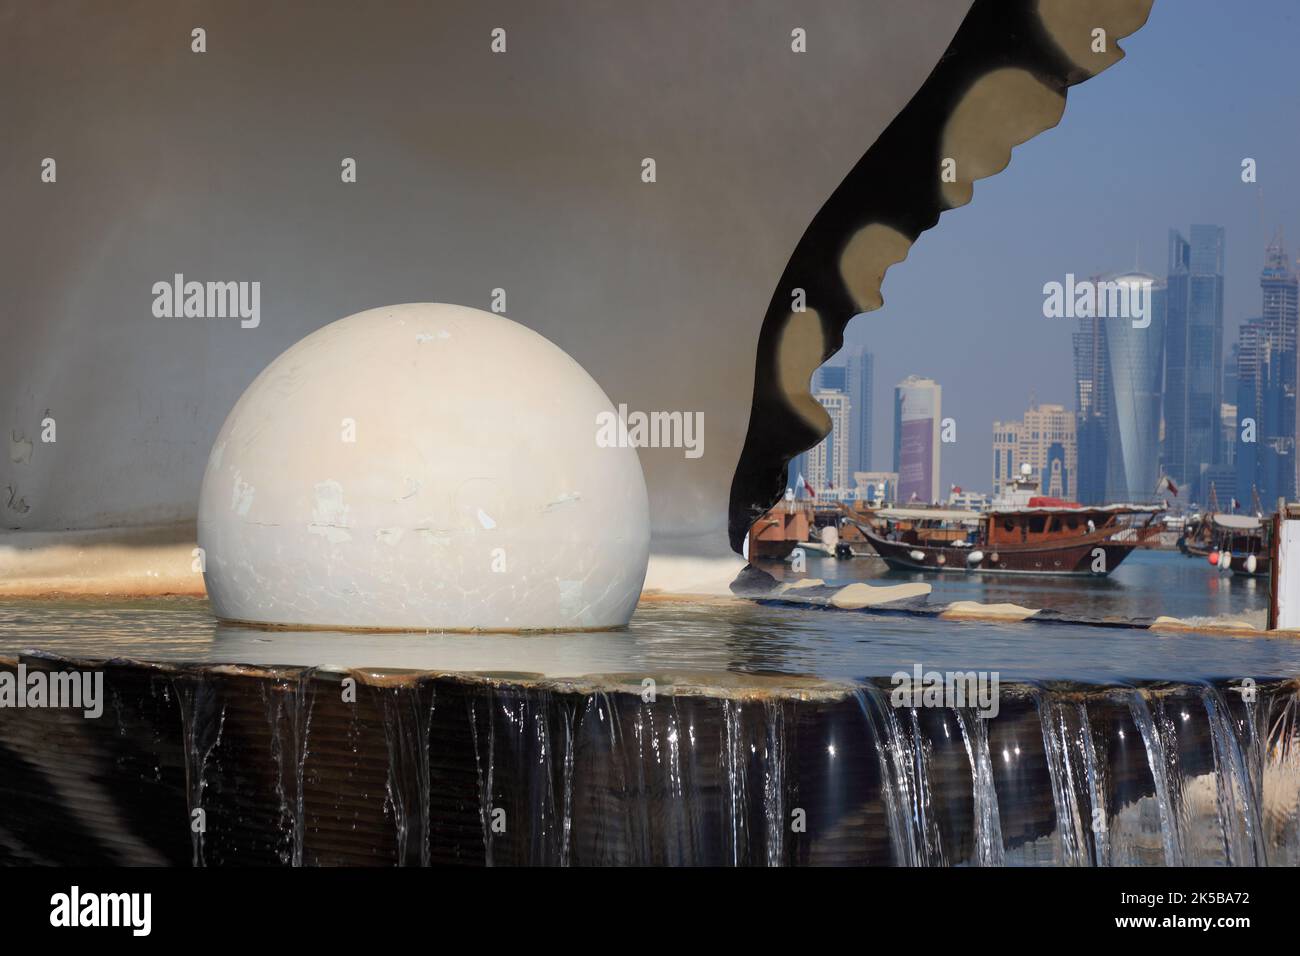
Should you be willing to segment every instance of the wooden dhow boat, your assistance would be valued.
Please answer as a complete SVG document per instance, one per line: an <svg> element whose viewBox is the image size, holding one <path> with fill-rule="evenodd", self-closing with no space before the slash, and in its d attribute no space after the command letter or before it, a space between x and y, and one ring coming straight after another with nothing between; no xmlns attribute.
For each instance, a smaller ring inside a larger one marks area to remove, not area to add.
<svg viewBox="0 0 1300 956"><path fill-rule="evenodd" d="M933 572L1105 576L1112 572L1130 553L1164 528L1154 517L1164 511L1163 506L1128 504L1088 506L1036 494L1037 481L1023 473L1009 492L985 512L935 508L882 508L873 512L868 523L859 525L870 544L892 569Z"/></svg>

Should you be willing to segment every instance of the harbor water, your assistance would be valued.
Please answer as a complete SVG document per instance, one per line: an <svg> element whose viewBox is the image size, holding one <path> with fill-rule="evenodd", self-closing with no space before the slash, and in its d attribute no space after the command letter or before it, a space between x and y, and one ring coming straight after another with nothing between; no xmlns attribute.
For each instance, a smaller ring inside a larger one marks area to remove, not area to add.
<svg viewBox="0 0 1300 956"><path fill-rule="evenodd" d="M108 702L99 721L51 708L7 711L0 723L0 813L25 825L0 830L0 862L231 864L529 864L1217 865L1300 864L1300 641L1287 637L1019 622L955 621L923 616L764 605L738 599L644 602L626 629L606 632L511 634L329 633L218 625L202 599L165 598L139 601L53 600L0 602L0 672L97 668L105 674ZM1202 616L1258 613L1264 588L1216 576L1177 554L1137 554L1109 582L935 577L932 602L975 599L1116 614ZM890 675L914 669L996 673L1000 688L996 715L966 704L898 706ZM831 581L897 579L870 560L811 560L807 573ZM199 809L206 829L190 826Z"/></svg>
<svg viewBox="0 0 1300 956"><path fill-rule="evenodd" d="M839 560L808 552L805 571L797 573L778 562L763 563L764 569L789 581L801 577L823 578L828 584L846 584L857 580L880 585L916 580L933 586L932 603L968 600L984 603L1010 603L1092 617L1151 618L1163 615L1181 618L1242 618L1263 627L1268 600L1268 579L1222 573L1203 558L1189 558L1178 552L1140 549L1131 553L1118 568L1105 577L952 572L932 573L891 570L876 556Z"/></svg>

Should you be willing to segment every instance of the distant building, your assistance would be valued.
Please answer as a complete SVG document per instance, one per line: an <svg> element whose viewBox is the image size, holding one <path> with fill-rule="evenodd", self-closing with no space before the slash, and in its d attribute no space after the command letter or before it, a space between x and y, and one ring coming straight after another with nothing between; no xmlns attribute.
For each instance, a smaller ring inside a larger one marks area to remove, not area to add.
<svg viewBox="0 0 1300 956"><path fill-rule="evenodd" d="M853 471L870 472L872 465L872 434L874 371L874 356L864 348L850 358L848 362L848 378L846 390L852 404L850 456Z"/></svg>
<svg viewBox="0 0 1300 956"><path fill-rule="evenodd" d="M1258 494L1263 510L1272 510L1278 497L1296 498L1296 433L1298 281L1279 232L1267 248L1260 284L1263 296L1263 314L1242 324L1235 350L1236 416L1235 481L1239 498L1249 507L1253 491Z"/></svg>
<svg viewBox="0 0 1300 956"><path fill-rule="evenodd" d="M849 420L851 404L847 395L842 390L820 389L814 393L814 397L826 410L832 421L832 431L819 444L808 452L806 479L819 496L832 491L842 495L849 490L849 453L850 439Z"/></svg>
<svg viewBox="0 0 1300 956"><path fill-rule="evenodd" d="M1226 401L1220 405L1221 457L1223 467L1231 469L1235 467L1235 456L1237 432L1238 412L1237 405ZM1225 374L1225 395L1230 395L1235 398L1237 391L1237 382L1234 375L1231 380ZM1235 355L1234 355L1232 360L1235 365Z"/></svg>
<svg viewBox="0 0 1300 956"><path fill-rule="evenodd" d="M837 419L836 414L832 414L832 432L816 447L803 452L790 461L787 477L788 486L800 497L806 497L806 489L800 485L799 479L801 475L818 495L824 495L836 477L836 461L835 448L837 440L846 434L850 426ZM814 373L811 384L812 394L816 397L823 392L834 392L848 397L849 374L845 365L827 364L819 367ZM852 457L850 452L845 462L847 474L853 467ZM850 408L848 421L852 421L854 411Z"/></svg>
<svg viewBox="0 0 1300 956"><path fill-rule="evenodd" d="M897 502L901 504L910 501L935 502L940 501L940 449L941 387L931 379L911 375L895 388L894 430L894 469L898 474Z"/></svg>
<svg viewBox="0 0 1300 956"><path fill-rule="evenodd" d="M1192 225L1189 240L1176 231L1170 231L1165 338L1165 377L1163 399L1165 437L1162 459L1165 472L1179 484L1187 486L1189 500L1205 501L1208 489L1201 472L1221 462L1219 414L1222 397L1224 228L1211 225Z"/></svg>
<svg viewBox="0 0 1300 956"><path fill-rule="evenodd" d="M988 508L991 502L989 495L982 492L976 492L960 490L950 492L947 504L951 508L974 511L982 511Z"/></svg>
<svg viewBox="0 0 1300 956"><path fill-rule="evenodd" d="M1248 511L1251 504L1251 494L1247 488L1244 498L1237 486L1235 470L1231 466L1223 465L1209 466L1203 473L1206 490L1206 498L1202 504L1206 507L1212 507L1217 501L1218 509L1224 511L1233 510L1231 504L1234 499L1241 503L1240 511Z"/></svg>
<svg viewBox="0 0 1300 956"><path fill-rule="evenodd" d="M1167 322L1167 284L1144 273L1129 273L1112 279L1120 283L1149 283L1151 287L1151 313L1148 326L1140 327L1130 321L1105 319L1110 391L1107 433L1107 499L1112 502L1148 500L1160 479L1160 431ZM1217 448L1218 407L1215 403L1213 426Z"/></svg>
<svg viewBox="0 0 1300 956"><path fill-rule="evenodd" d="M1238 414L1237 405L1239 387L1238 370L1240 363L1240 341L1230 343L1224 366L1223 401L1220 407L1221 441L1221 462L1226 465L1235 465Z"/></svg>
<svg viewBox="0 0 1300 956"><path fill-rule="evenodd" d="M1101 280L1121 284L1151 284L1150 313L1147 323L1135 324L1130 318L1083 317L1073 338L1076 393L1075 431L1077 471L1074 497L1086 505L1150 499L1160 478L1161 419L1168 303L1166 283L1143 272L1112 275Z"/></svg>
<svg viewBox="0 0 1300 956"><path fill-rule="evenodd" d="M827 364L819 367L814 374L812 382L814 396L818 391L834 391L849 394L848 383L848 370L845 365Z"/></svg>
<svg viewBox="0 0 1300 956"><path fill-rule="evenodd" d="M1018 472L1020 461L1020 438L1022 422L993 422L993 453L992 486L994 496L1000 495L1005 484L1010 484Z"/></svg>
<svg viewBox="0 0 1300 956"><path fill-rule="evenodd" d="M1001 495L1019 473L1020 466L1028 463L1039 480L1041 494L1072 500L1076 499L1078 458L1075 415L1060 404L1032 404L1020 422L994 422L993 496Z"/></svg>
<svg viewBox="0 0 1300 956"><path fill-rule="evenodd" d="M1108 471L1108 427L1111 402L1104 320L1093 318L1081 318L1078 332L1073 335L1076 411L1076 443L1078 464L1075 499L1084 504L1100 504L1106 502L1106 486Z"/></svg>
<svg viewBox="0 0 1300 956"><path fill-rule="evenodd" d="M864 348L848 357L845 364L820 366L813 378L813 391L827 390L843 392L847 395L851 406L848 426L849 434L848 471L871 471L872 426L873 355Z"/></svg>
<svg viewBox="0 0 1300 956"><path fill-rule="evenodd" d="M898 480L897 472L861 471L855 471L853 475L856 496L858 499L871 501L882 500L887 503L895 503Z"/></svg>

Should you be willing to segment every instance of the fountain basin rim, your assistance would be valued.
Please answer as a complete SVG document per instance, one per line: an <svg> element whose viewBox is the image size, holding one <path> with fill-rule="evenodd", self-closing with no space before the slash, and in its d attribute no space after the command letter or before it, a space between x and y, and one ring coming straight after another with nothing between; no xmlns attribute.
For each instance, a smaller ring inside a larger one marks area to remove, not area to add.
<svg viewBox="0 0 1300 956"><path fill-rule="evenodd" d="M427 680L446 680L470 686L484 686L587 695L605 693L641 696L646 678L653 680L655 696L691 698L703 697L746 702L779 701L831 702L848 698L872 685L887 694L892 688L890 676L880 675L851 680L826 679L800 675L674 670L599 673L553 677L534 672L346 667L315 667L308 665L273 665L220 662L151 661L133 658L67 657L33 648L16 654L0 654L0 668L34 663L53 669L137 668L168 676L201 674L279 680L303 677L334 682L350 677L370 687L408 687ZM1179 693L1190 687L1211 686L1232 692L1234 677L1217 677L1192 680L1148 678L1094 684L1076 680L1008 678L999 682L1000 695L1010 699L1034 698L1046 691L1083 702L1138 691L1147 700ZM1254 678L1257 688L1278 688L1289 685L1300 691L1300 675L1266 675Z"/></svg>

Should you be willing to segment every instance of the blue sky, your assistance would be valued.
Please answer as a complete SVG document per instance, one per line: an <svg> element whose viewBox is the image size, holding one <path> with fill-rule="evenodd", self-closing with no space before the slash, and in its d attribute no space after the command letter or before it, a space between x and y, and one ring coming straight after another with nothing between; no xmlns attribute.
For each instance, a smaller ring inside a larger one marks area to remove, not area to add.
<svg viewBox="0 0 1300 956"><path fill-rule="evenodd" d="M1300 85L1293 65L1300 47L1300 3L1292 0L1158 0L1145 28L1121 42L1128 56L1109 70L1070 91L1062 124L1017 148L1007 171L976 184L973 203L944 214L936 228L922 235L906 261L887 272L882 310L856 317L845 336L848 349L867 345L877 356L872 467L890 467L893 386L908 374L933 376L943 387L944 415L956 418L958 443L943 446L942 483L989 491L992 421L1020 418L1031 395L1074 409L1070 320L1042 317L1043 283L1133 267L1164 275L1168 229L1202 221L1226 227L1225 342L1232 343L1241 320L1260 314L1259 274L1265 245L1277 226L1283 226L1292 258L1300 249ZM1248 156L1258 161L1258 183L1241 183L1241 161Z"/></svg>

